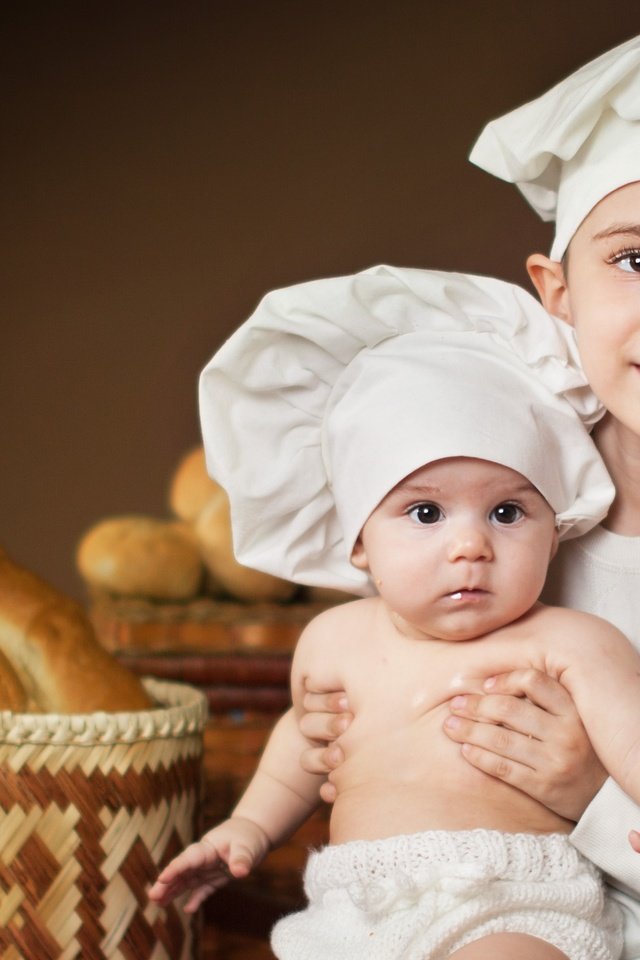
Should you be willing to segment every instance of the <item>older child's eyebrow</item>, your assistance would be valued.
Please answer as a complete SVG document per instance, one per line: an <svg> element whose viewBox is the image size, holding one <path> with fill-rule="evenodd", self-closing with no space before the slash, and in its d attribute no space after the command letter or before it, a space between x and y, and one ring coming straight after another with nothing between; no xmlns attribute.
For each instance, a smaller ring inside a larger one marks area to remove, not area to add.
<svg viewBox="0 0 640 960"><path fill-rule="evenodd" d="M619 223L612 225L604 230L600 231L593 235L593 240L608 239L614 236L625 235L640 238L640 224L632 223Z"/></svg>

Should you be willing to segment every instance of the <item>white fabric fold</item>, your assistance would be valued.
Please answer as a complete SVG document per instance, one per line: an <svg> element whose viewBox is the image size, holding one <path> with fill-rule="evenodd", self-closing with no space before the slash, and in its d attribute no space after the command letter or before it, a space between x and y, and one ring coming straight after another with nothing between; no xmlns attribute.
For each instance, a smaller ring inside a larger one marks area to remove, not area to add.
<svg viewBox="0 0 640 960"><path fill-rule="evenodd" d="M594 526L606 513L613 496L613 487L587 430L603 412L581 372L572 329L549 316L532 296L514 285L489 278L441 272L378 266L354 275L309 282L270 293L206 366L199 381L202 430L209 471L229 493L235 552L241 563L300 583L327 586L364 595L373 592L367 576L349 563L353 545L370 512L399 481L426 463L447 457L463 456L494 460L525 475L553 507L562 536L576 535Z"/></svg>
<svg viewBox="0 0 640 960"><path fill-rule="evenodd" d="M640 179L640 35L625 42L582 67L536 99L487 124L471 151L470 160L479 167L517 186L540 217L546 221L556 220L556 233L551 252L552 259L560 260L578 226L596 204L615 189Z"/></svg>

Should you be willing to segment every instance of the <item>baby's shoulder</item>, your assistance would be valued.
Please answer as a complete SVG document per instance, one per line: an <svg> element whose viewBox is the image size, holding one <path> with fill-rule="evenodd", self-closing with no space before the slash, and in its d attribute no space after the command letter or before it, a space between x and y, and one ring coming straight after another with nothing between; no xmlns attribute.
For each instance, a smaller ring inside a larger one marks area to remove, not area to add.
<svg viewBox="0 0 640 960"><path fill-rule="evenodd" d="M617 639L620 642L628 643L627 639L621 631L610 622L595 614L566 607L554 606L538 603L533 612L533 622L537 628L544 628L545 632L551 630L556 637L566 636L571 637L578 636L585 642L592 641L596 642L601 640L608 643Z"/></svg>
<svg viewBox="0 0 640 960"><path fill-rule="evenodd" d="M326 643L328 638L339 639L356 636L358 631L366 627L367 622L373 614L378 598L368 598L347 601L321 611L308 622L301 635L297 646L308 645L313 645L318 642Z"/></svg>
<svg viewBox="0 0 640 960"><path fill-rule="evenodd" d="M354 670L354 664L361 662L363 647L362 638L368 635L371 616L371 605L369 600L364 599L345 602L321 612L310 621L301 633L294 652L292 667L292 679L294 683L298 680L311 689L331 690L341 688L344 683L344 676Z"/></svg>

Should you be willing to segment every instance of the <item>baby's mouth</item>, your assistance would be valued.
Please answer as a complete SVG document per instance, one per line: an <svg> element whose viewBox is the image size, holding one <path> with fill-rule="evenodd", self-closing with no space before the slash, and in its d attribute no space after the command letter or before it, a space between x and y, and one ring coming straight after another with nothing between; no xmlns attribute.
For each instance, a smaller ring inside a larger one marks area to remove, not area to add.
<svg viewBox="0 0 640 960"><path fill-rule="evenodd" d="M487 594L487 591L480 588L464 588L448 595L451 600L457 601L479 599Z"/></svg>

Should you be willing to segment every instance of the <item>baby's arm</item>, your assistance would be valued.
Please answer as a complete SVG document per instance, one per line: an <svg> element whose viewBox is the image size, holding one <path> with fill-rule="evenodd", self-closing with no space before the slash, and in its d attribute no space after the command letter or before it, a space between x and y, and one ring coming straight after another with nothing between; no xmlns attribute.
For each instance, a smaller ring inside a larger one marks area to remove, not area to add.
<svg viewBox="0 0 640 960"><path fill-rule="evenodd" d="M557 677L569 691L575 703L588 735L600 760L625 793L640 804L640 656L620 631L607 622L593 616L565 611L571 618L566 628L563 655L567 655L567 661Z"/></svg>
<svg viewBox="0 0 640 960"><path fill-rule="evenodd" d="M278 722L269 738L257 770L229 819L214 828L176 857L160 874L149 893L150 899L164 905L189 889L192 893L185 906L185 912L194 912L207 896L228 882L231 877L243 877L259 864L269 851L283 842L306 819L317 804L322 777L304 773L297 760L304 745L292 708Z"/></svg>
<svg viewBox="0 0 640 960"><path fill-rule="evenodd" d="M294 705L277 723L269 738L257 769L229 819L215 827L171 861L160 874L149 893L150 899L164 905L188 890L192 892L185 906L185 912L194 912L209 895L227 883L231 877L244 877L261 862L269 850L284 842L311 813L319 801L319 790L325 777L305 772L299 764L300 753L309 747L309 741L299 732L298 723L303 691L301 676L305 674L308 642L302 643L302 637L295 654L292 672L292 694Z"/></svg>

